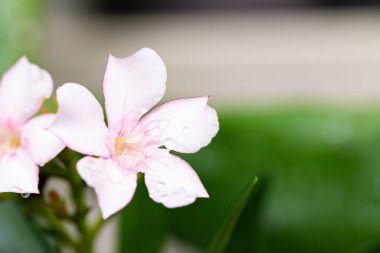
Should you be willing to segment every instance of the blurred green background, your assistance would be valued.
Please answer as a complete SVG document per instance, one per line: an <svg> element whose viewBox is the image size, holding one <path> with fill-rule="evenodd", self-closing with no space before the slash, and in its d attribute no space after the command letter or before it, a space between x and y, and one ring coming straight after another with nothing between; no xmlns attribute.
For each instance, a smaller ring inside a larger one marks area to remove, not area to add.
<svg viewBox="0 0 380 253"><path fill-rule="evenodd" d="M0 56L0 72L2 73L10 67L17 60L23 55L26 54L33 61L37 60L44 44L44 38L43 29L45 13L45 0L39 0L27 1L21 0L0 0L0 47L1 51Z"/></svg>
<svg viewBox="0 0 380 253"><path fill-rule="evenodd" d="M219 114L220 132L210 145L196 154L182 155L198 172L212 198L197 200L195 204L183 208L168 210L150 200L142 178L135 197L129 206L111 220L111 226L99 237L98 252L112 251L134 253L175 252L243 253L247 252L270 253L318 253L373 253L380 252L380 107L376 102L362 103L367 100L360 88L351 90L349 98L361 97L361 103L333 103L345 96L344 92L332 96L330 103L323 100L302 97L298 100L288 97L282 101L274 96L263 104L254 104L246 87L241 91L219 86L191 90L184 83L172 83L182 79L174 73L188 67L190 73L199 73L200 78L208 72L207 67L202 69L186 65L186 56L172 58L167 49L174 45L171 54L176 55L175 45L167 39L155 41L157 34L141 35L141 30L159 19L142 14L147 23L138 21L136 27L131 12L126 20L116 17L97 18L85 11L81 12L56 3L49 5L44 0L0 0L0 68L1 74L23 54L58 76L58 81L87 80L94 91L99 90L102 72L92 75L92 57L103 59L96 62L96 70L104 68L107 47L121 52L122 46L115 44L118 39L123 41L119 32L125 30L116 27L125 24L129 33L128 38L140 35L127 46L128 50L137 46L144 39L158 47L169 60L169 97L179 94L217 93L215 107ZM49 252L53 251L43 232L38 230L24 215L18 203L3 201L0 205L0 252ZM78 24L84 31L84 36L71 37L68 27L76 26L74 14L63 16L64 9L66 13L78 13L91 16ZM378 61L377 54L363 63L367 50L361 56L360 46L355 57L359 56L361 66ZM107 28L118 34L113 40L102 41L104 34L93 34L98 29L108 35ZM243 78L230 66L242 64L233 62L225 68L232 71L228 74L239 82ZM269 63L256 62L243 67L244 72ZM287 84L297 79L292 71L287 78L276 81ZM334 80L353 74L342 68L338 73ZM303 63L285 62L280 63L290 68L297 68ZM222 75L220 70L211 65L210 72ZM288 88L290 94L297 93L300 86ZM339 57L340 66L351 58ZM245 98L242 104L236 103L240 95ZM271 87L262 94L277 92ZM81 61L82 56L89 61L85 66ZM276 77L276 67L268 66ZM325 63L314 59L317 67ZM201 80L214 82L213 76ZM376 93L376 89L368 91L370 97ZM99 42L87 43L94 38L99 38ZM171 22L183 16L171 16ZM164 17L162 27L169 24ZM178 28L168 26L176 34ZM73 45L64 47L70 39ZM154 32L162 26L154 26ZM102 44L103 48L96 47L97 43ZM170 88L178 86L173 93ZM267 17L262 22L271 22ZM124 54L133 53L125 49ZM367 75L362 80L370 80ZM223 99L218 98L219 91Z"/></svg>

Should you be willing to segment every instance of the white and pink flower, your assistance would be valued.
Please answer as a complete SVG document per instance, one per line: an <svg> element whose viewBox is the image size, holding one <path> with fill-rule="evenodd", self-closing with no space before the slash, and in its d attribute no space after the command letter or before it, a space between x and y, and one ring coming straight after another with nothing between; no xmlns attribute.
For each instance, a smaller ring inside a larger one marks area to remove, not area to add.
<svg viewBox="0 0 380 253"><path fill-rule="evenodd" d="M132 200L137 184L137 172L145 173L145 181L150 196L153 200L171 208L187 205L194 202L196 198L201 197L205 198L209 197L198 176L188 163L168 151L172 150L183 153L193 153L209 144L220 128L215 110L207 105L208 97L202 97L173 100L162 104L148 112L163 97L166 87L166 69L162 60L153 50L145 48L130 56L120 59L110 55L104 78L103 88L108 127L105 123L102 107L93 95L84 87L78 84L70 83L65 84L57 90L57 96L59 107L56 119L48 129L58 137L70 148L87 156L81 159L77 165L78 172L88 185L95 189L103 216L106 218L123 208Z"/></svg>
<svg viewBox="0 0 380 253"><path fill-rule="evenodd" d="M38 165L42 166L57 155L64 147L63 143L55 136L44 128L48 126L53 122L55 114L45 114L31 118L40 108L44 99L48 98L52 94L53 84L51 76L44 70L33 64L24 56L9 70L4 74L0 82L0 192L31 193L38 193L39 170Z"/></svg>

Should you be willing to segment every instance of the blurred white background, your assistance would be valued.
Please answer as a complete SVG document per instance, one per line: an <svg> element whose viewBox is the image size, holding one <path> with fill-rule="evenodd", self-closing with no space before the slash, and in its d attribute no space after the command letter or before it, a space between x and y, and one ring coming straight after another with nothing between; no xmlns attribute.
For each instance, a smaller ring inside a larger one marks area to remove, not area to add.
<svg viewBox="0 0 380 253"><path fill-rule="evenodd" d="M88 12L56 0L49 8L48 27L45 55L46 66L55 78L55 84L59 86L64 82L76 82L89 86L93 90L100 89L107 58L109 52L121 57L131 54L142 47L150 47L156 50L165 61L168 71L168 97L212 95L212 102L222 106L258 103L268 103L299 100L300 102L323 101L330 103L369 103L378 101L380 97L380 17L378 9L354 9L280 10L212 12L201 11L191 12L168 12L115 15L109 15L93 12Z"/></svg>

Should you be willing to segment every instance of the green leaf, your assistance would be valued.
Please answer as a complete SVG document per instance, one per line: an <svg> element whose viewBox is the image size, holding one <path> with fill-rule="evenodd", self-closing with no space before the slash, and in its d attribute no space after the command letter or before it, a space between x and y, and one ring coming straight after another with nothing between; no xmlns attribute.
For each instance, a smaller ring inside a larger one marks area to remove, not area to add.
<svg viewBox="0 0 380 253"><path fill-rule="evenodd" d="M209 147L203 149L196 154L182 155L198 173L210 195L210 199L200 199L190 206L170 211L169 219L172 233L176 236L206 250L234 209L235 204L244 194L253 176L258 175L260 179L257 189L262 184L262 178L266 179L265 193L261 202L246 213L247 205L240 217L225 250L226 252L243 253L249 252L262 253L321 253L367 252L357 250L365 247L370 249L375 247L380 237L380 111L368 108L358 110L337 108L287 107L235 111L231 113L219 113L221 130ZM238 247L239 243L245 247ZM246 204L251 206L251 201Z"/></svg>
<svg viewBox="0 0 380 253"><path fill-rule="evenodd" d="M132 201L120 214L120 222L119 226L120 230L119 237L119 252L148 253L156 253L160 252L167 235L168 230L166 214L165 208L161 205L156 203L149 199L149 196L141 175L139 175L139 181L136 192Z"/></svg>
<svg viewBox="0 0 380 253"><path fill-rule="evenodd" d="M29 252L38 253L51 253L52 251L49 247L46 241L41 235L41 231L34 227L24 215L21 211L20 206L16 204L16 202L8 200L0 203L0 252L9 253L7 252L16 253L31 253Z"/></svg>
<svg viewBox="0 0 380 253"><path fill-rule="evenodd" d="M241 197L237 203L236 206L219 230L214 239L211 243L208 249L207 253L220 253L224 252L234 232L239 219L244 209L247 205L247 203L251 200L251 196L253 196L253 190L257 182L257 177L255 177L250 184L246 190L246 191Z"/></svg>

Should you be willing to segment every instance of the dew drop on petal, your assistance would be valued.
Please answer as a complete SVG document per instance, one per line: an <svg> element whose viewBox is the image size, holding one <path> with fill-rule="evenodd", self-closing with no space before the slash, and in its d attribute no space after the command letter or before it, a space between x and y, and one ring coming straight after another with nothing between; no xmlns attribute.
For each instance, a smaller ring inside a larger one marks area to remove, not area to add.
<svg viewBox="0 0 380 253"><path fill-rule="evenodd" d="M81 92L81 96L84 97L86 96L86 92Z"/></svg>
<svg viewBox="0 0 380 253"><path fill-rule="evenodd" d="M186 126L182 128L183 133L188 133L189 131L189 127Z"/></svg>
<svg viewBox="0 0 380 253"><path fill-rule="evenodd" d="M162 132L165 131L169 124L169 121L167 120L161 120L160 122L159 120L158 127L160 128Z"/></svg>
<svg viewBox="0 0 380 253"><path fill-rule="evenodd" d="M165 190L166 186L164 182L160 181L156 183L155 186L156 190L161 192Z"/></svg>
<svg viewBox="0 0 380 253"><path fill-rule="evenodd" d="M154 176L155 172L152 170L147 170L145 174L147 175L145 176L151 177L149 176Z"/></svg>
<svg viewBox="0 0 380 253"><path fill-rule="evenodd" d="M182 198L184 197L186 193L184 188L181 188L173 192L173 196L174 195L178 198Z"/></svg>
<svg viewBox="0 0 380 253"><path fill-rule="evenodd" d="M123 172L120 170L116 168L111 167L106 170L107 177L110 178L108 179L114 183L118 183L122 181L124 177Z"/></svg>
<svg viewBox="0 0 380 253"><path fill-rule="evenodd" d="M163 202L167 202L169 200L169 196L165 194L160 196L160 201Z"/></svg>
<svg viewBox="0 0 380 253"><path fill-rule="evenodd" d="M102 176L101 172L99 171L95 171L96 176L100 179Z"/></svg>
<svg viewBox="0 0 380 253"><path fill-rule="evenodd" d="M186 198L187 203L189 201L191 201L195 198L194 197L193 195L186 195L185 200Z"/></svg>
<svg viewBox="0 0 380 253"><path fill-rule="evenodd" d="M28 198L30 195L30 193L26 192L22 193L21 192L21 197L24 198Z"/></svg>
<svg viewBox="0 0 380 253"><path fill-rule="evenodd" d="M87 173L93 173L91 172L95 171L95 165L88 162L85 166L85 169Z"/></svg>

